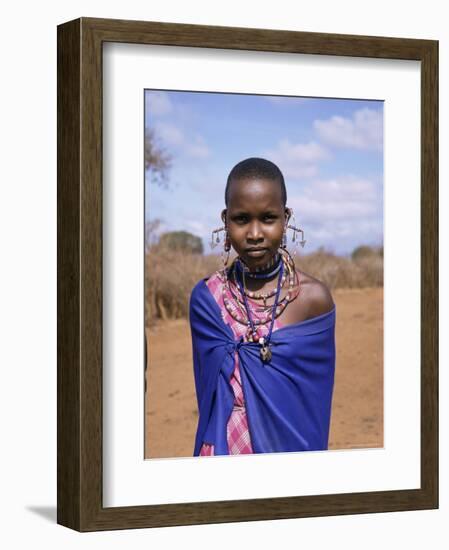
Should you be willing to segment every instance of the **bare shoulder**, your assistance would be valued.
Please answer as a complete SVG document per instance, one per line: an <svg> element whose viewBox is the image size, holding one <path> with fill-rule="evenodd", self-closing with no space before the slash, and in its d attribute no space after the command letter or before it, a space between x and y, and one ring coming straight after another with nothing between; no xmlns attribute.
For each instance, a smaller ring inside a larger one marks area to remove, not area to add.
<svg viewBox="0 0 449 550"><path fill-rule="evenodd" d="M204 280L207 286L213 291L217 288L222 286L225 282L225 276L222 271L223 270L217 270L213 272L204 277Z"/></svg>
<svg viewBox="0 0 449 550"><path fill-rule="evenodd" d="M326 285L316 278L304 272L297 270L300 283L300 293L303 303L307 304L308 313L307 317L313 317L321 315L331 311L334 307L334 302L330 291Z"/></svg>

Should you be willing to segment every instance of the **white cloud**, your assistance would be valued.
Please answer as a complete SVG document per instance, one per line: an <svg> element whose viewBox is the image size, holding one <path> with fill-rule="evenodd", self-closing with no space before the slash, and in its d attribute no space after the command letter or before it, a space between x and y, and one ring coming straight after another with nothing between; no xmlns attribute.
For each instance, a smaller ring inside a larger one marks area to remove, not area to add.
<svg viewBox="0 0 449 550"><path fill-rule="evenodd" d="M187 138L180 128L172 124L165 122L157 122L155 128L156 136L169 148L176 148L189 157L198 158L205 158L210 155L210 151L204 139L198 134L194 136Z"/></svg>
<svg viewBox="0 0 449 550"><path fill-rule="evenodd" d="M318 170L317 163L330 157L326 148L315 142L303 143L292 143L287 139L282 139L276 148L265 152L264 156L277 164L286 178L296 178L311 177L317 174Z"/></svg>
<svg viewBox="0 0 449 550"><path fill-rule="evenodd" d="M157 137L163 141L165 145L170 146L181 146L184 142L184 137L182 133L179 128L171 124L167 123L160 123L155 124L155 129Z"/></svg>
<svg viewBox="0 0 449 550"><path fill-rule="evenodd" d="M162 116L172 112L173 110L173 106L166 92L147 90L145 96L146 110L147 116Z"/></svg>
<svg viewBox="0 0 449 550"><path fill-rule="evenodd" d="M301 218L313 223L317 223L328 220L364 218L377 214L379 200L378 193L373 182L363 179L358 179L350 177L325 180L317 180L305 186L302 193L289 199L289 205L301 212Z"/></svg>
<svg viewBox="0 0 449 550"><path fill-rule="evenodd" d="M306 234L313 235L314 239L325 242L331 242L335 239L350 237L354 239L369 242L372 238L382 234L383 221L382 206L382 191L373 181L352 177L345 177L326 180L320 180L309 183L300 194L288 198L288 206L293 208L297 224L304 230Z"/></svg>
<svg viewBox="0 0 449 550"><path fill-rule="evenodd" d="M383 146L383 115L382 110L377 110L365 108L355 112L352 118L347 118L339 116L333 116L326 120L314 120L314 128L321 140L331 145L341 148L352 148L366 150L374 150L381 151Z"/></svg>
<svg viewBox="0 0 449 550"><path fill-rule="evenodd" d="M206 158L210 155L210 151L206 144L204 140L201 136L195 136L193 143L186 144L186 151L189 156L196 158Z"/></svg>
<svg viewBox="0 0 449 550"><path fill-rule="evenodd" d="M202 222L195 220L186 220L185 225L189 230L194 232L196 234L203 236L207 235L209 228Z"/></svg>

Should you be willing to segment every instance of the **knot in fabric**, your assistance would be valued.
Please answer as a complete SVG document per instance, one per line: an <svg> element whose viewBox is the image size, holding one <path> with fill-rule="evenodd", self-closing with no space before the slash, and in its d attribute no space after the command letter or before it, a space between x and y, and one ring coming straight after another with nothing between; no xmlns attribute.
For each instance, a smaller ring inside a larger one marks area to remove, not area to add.
<svg viewBox="0 0 449 550"><path fill-rule="evenodd" d="M236 340L231 343L230 342L227 346L227 349L228 353L233 354L239 350L243 344L244 343L244 339L243 336L240 336L239 340Z"/></svg>

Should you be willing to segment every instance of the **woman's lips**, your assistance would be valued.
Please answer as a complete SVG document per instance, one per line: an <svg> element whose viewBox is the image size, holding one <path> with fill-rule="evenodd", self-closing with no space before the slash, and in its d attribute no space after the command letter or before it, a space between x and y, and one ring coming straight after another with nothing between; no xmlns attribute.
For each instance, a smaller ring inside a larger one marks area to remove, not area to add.
<svg viewBox="0 0 449 550"><path fill-rule="evenodd" d="M249 257L260 257L265 255L267 251L267 249L260 249L258 250L247 250L247 252L246 252Z"/></svg>

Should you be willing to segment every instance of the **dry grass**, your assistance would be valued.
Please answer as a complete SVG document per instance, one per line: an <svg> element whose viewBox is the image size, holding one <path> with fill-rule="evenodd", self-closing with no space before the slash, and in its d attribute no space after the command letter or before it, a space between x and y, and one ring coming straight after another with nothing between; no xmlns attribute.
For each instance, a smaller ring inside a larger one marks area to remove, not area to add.
<svg viewBox="0 0 449 550"><path fill-rule="evenodd" d="M145 266L145 304L146 326L152 326L157 319L169 319L186 318L188 314L188 305L190 293L194 285L202 278L207 276L222 267L220 257L215 255L205 255L193 254L181 251L175 251L159 246L152 246L146 255ZM338 256L323 250L307 255L303 255L295 261L301 270L323 281L330 289L347 288L383 287L383 260L382 255L373 249L372 254L365 254L358 258L354 259Z"/></svg>
<svg viewBox="0 0 449 550"><path fill-rule="evenodd" d="M350 258L338 256L324 251L320 251L308 255L302 256L299 263L301 267L301 270L317 278L326 284L330 289L343 288L383 287L383 259L381 255L375 253L354 260Z"/></svg>

